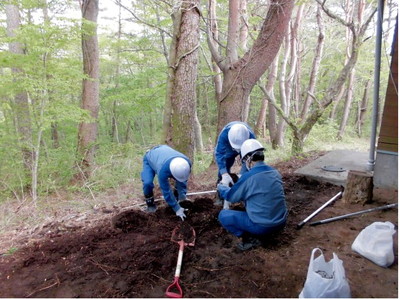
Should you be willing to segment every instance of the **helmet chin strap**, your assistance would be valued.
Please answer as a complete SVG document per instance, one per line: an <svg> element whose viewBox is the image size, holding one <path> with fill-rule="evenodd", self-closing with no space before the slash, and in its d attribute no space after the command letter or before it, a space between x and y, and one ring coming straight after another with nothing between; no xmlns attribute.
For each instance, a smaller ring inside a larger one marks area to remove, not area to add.
<svg viewBox="0 0 400 299"><path fill-rule="evenodd" d="M252 168L253 160L252 162L253 155L257 152L254 152L246 158L245 163L246 169L249 170Z"/></svg>

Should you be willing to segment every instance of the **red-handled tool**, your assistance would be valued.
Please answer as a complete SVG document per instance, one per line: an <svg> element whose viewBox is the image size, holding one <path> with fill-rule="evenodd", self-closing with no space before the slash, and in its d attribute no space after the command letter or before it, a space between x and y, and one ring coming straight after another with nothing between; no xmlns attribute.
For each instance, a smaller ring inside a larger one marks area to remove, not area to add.
<svg viewBox="0 0 400 299"><path fill-rule="evenodd" d="M166 296L170 298L183 298L183 292L179 282L183 256L184 246L194 246L195 240L195 231L187 222L183 222L174 229L172 235L171 240L179 244L179 250L177 263L173 283L169 285L165 293Z"/></svg>

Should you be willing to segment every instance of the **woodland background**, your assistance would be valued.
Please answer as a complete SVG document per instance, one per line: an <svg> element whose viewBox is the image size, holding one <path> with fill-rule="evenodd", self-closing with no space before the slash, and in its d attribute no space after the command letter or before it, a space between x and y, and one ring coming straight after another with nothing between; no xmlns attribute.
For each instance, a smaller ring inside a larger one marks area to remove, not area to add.
<svg viewBox="0 0 400 299"><path fill-rule="evenodd" d="M372 96L378 1L362 0L298 0L238 0L222 1L212 0L164 1L156 0L127 1L121 0L4 0L0 5L0 203L3 207L12 204L38 209L48 200L73 199L78 191L95 198L97 193L116 190L135 179L138 183L143 153L153 145L166 143L189 156L194 162L194 172L199 173L210 165L217 135L226 123L233 120L247 121L267 148L268 161L286 158L311 149L326 150L330 145L366 149L371 131ZM389 0L384 4L380 89L383 100L389 75L390 53L398 7L397 1ZM2 230L11 219L4 208Z"/></svg>

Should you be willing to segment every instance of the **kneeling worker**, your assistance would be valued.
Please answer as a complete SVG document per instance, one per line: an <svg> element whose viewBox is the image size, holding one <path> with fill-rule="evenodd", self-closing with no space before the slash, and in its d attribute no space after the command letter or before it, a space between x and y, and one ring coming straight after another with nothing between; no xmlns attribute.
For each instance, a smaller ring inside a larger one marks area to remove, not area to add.
<svg viewBox="0 0 400 299"><path fill-rule="evenodd" d="M272 233L283 229L286 224L287 215L287 211L282 180L280 173L272 167L265 164L264 159L264 148L258 140L254 139L248 139L241 145L241 157L248 171L243 174L237 182L231 187L221 183L217 187L220 197L232 203L243 201L245 206L245 211L229 210L221 210L219 214L218 218L223 227L238 237L242 237L242 241L236 246L241 250L247 250L261 245L260 239Z"/></svg>
<svg viewBox="0 0 400 299"><path fill-rule="evenodd" d="M184 210L180 205L179 202L186 199L187 187L187 183L191 170L191 162L189 158L183 154L166 145L158 145L147 151L143 158L143 169L141 173L141 178L143 185L143 191L147 206L147 212L156 212L156 206L153 193L154 185L153 181L156 173L158 177L158 182L164 198L168 204L183 221L186 216ZM175 179L175 186L170 186L169 178ZM175 188L177 192L173 192Z"/></svg>

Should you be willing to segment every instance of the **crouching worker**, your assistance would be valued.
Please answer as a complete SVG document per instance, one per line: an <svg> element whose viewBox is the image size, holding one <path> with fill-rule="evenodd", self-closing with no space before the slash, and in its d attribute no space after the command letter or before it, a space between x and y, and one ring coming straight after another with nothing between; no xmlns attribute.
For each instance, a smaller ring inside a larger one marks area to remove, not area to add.
<svg viewBox="0 0 400 299"><path fill-rule="evenodd" d="M184 212L185 210L180 206L179 202L186 199L187 187L187 183L191 170L192 163L188 157L166 145L158 145L147 151L143 158L143 169L141 173L141 178L143 185L143 190L148 212L155 212L157 208L154 199L153 191L154 187L154 178L157 173L158 178L158 182L164 198L167 203L183 221L186 216ZM170 186L169 178L175 179L175 186Z"/></svg>
<svg viewBox="0 0 400 299"><path fill-rule="evenodd" d="M241 147L241 153L242 161L245 163L247 170L231 188L221 183L217 187L220 196L225 200L234 203L242 201L245 206L245 211L231 210L221 210L219 214L218 218L223 227L236 236L242 238L242 242L238 243L237 247L244 251L262 245L260 238L264 239L270 234L278 231L284 228L288 214L284 195L284 191L281 176L277 170L270 166L264 164L264 149L260 142L254 139L250 139L245 141Z"/></svg>
<svg viewBox="0 0 400 299"><path fill-rule="evenodd" d="M215 158L218 168L218 182L220 181L226 185L233 185L234 183L233 179L230 174L231 169L235 162L235 158L239 155L241 146L244 141L248 139L255 139L255 135L247 123L236 121L234 121L227 124L221 131L219 135L217 140L217 144L215 150ZM245 173L245 168L243 164L240 173L241 174Z"/></svg>

